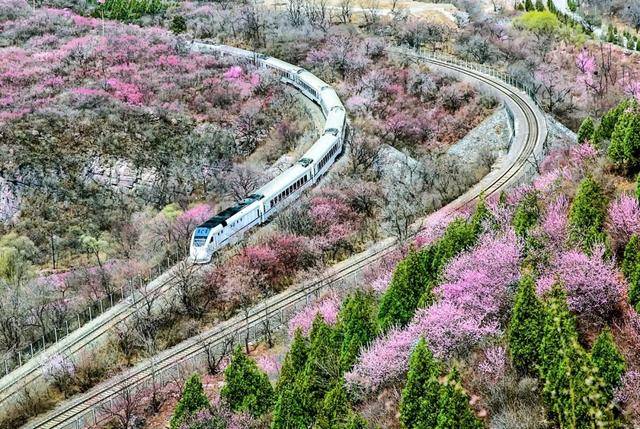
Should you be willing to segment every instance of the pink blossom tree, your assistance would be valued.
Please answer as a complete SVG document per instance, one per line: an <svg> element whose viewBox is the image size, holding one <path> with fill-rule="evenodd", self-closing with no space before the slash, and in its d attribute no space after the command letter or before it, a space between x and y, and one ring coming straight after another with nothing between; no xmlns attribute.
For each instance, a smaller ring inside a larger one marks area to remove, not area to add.
<svg viewBox="0 0 640 429"><path fill-rule="evenodd" d="M640 205L637 199L627 194L622 194L611 202L608 209L607 229L613 241L615 250L622 250L632 235L640 233Z"/></svg>

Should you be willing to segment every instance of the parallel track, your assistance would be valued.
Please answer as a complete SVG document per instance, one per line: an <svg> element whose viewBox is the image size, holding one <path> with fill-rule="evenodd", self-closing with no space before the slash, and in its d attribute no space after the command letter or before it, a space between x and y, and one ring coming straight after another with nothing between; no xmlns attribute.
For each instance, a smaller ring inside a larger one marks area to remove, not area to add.
<svg viewBox="0 0 640 429"><path fill-rule="evenodd" d="M167 371L171 371L178 365L188 361L202 352L202 343L219 344L230 336L238 336L242 330L256 326L266 315L280 315L280 320L284 319L283 314L295 307L311 294L356 274L364 267L382 258L397 248L398 244L395 239L388 239L373 248L354 257L337 266L320 280L306 283L267 300L250 310L247 317L240 315L220 324L210 331L188 340L164 352L97 386L88 392L71 399L45 415L27 424L24 428L74 428L93 423L91 416L93 410L108 403L124 390L133 388L149 381L153 375L157 378ZM435 213L439 215L453 213L479 198L480 194L490 195L500 192L514 182L527 166L528 160L537 148L541 147L546 137L546 126L544 117L533 101L513 87L487 75L464 67L441 60L422 57L418 54L403 53L401 54L468 77L491 87L500 92L505 100L510 101L524 118L525 126L521 132L526 133L524 141L513 162L488 183L478 189L474 188Z"/></svg>

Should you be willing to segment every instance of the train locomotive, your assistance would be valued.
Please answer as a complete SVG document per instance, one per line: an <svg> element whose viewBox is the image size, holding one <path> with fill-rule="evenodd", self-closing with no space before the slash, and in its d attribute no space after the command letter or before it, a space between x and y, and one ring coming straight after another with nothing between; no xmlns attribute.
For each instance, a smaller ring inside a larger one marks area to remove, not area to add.
<svg viewBox="0 0 640 429"><path fill-rule="evenodd" d="M240 62L252 63L259 67L268 68L276 72L284 82L293 86L307 97L320 106L325 117L325 125L322 135L296 163L239 203L222 211L196 227L192 234L190 249L190 261L199 264L205 264L210 262L214 253L223 246L236 242L252 227L266 222L269 218L297 199L301 192L315 183L331 166L343 150L346 122L346 111L335 91L326 83L304 69L274 58L237 48L194 42L190 48L194 51L213 54L222 57L229 56Z"/></svg>

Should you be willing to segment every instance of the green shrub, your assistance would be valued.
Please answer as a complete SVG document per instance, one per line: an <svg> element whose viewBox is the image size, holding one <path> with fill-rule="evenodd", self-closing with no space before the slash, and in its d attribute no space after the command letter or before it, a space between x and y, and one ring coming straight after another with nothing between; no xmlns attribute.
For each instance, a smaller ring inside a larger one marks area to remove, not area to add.
<svg viewBox="0 0 640 429"><path fill-rule="evenodd" d="M569 238L571 242L576 245L580 245L584 250L589 251L595 243L604 243L604 237L603 228L606 216L607 204L607 200L600 185L592 177L587 177L580 182L577 192L571 206L569 214Z"/></svg>
<svg viewBox="0 0 640 429"><path fill-rule="evenodd" d="M369 344L378 335L378 326L376 318L376 301L372 295L358 291L346 299L341 308L338 320L339 320L343 336L340 356L341 366L343 371L349 371L355 363L361 349Z"/></svg>
<svg viewBox="0 0 640 429"><path fill-rule="evenodd" d="M598 375L603 381L603 391L607 401L611 401L613 398L614 391L620 384L621 377L625 370L625 361L616 346L610 329L607 326L599 335L593 345L591 351L591 360L593 364L598 370Z"/></svg>
<svg viewBox="0 0 640 429"><path fill-rule="evenodd" d="M259 370L255 362L247 357L239 346L234 352L231 361L224 372L225 384L221 390L221 397L228 405L230 409L236 412L247 412L255 417L259 417L270 411L274 401L274 392L267 375L263 372Z"/></svg>
<svg viewBox="0 0 640 429"><path fill-rule="evenodd" d="M586 142L593 142L593 137L595 130L595 126L593 121L590 117L586 117L582 122L577 135L577 140L578 144L582 144Z"/></svg>
<svg viewBox="0 0 640 429"><path fill-rule="evenodd" d="M103 3L98 5L94 13L95 17L102 17L108 19L127 21L132 21L140 18L144 15L154 15L165 11L168 6L164 1L160 0L107 0Z"/></svg>
<svg viewBox="0 0 640 429"><path fill-rule="evenodd" d="M412 353L410 359L406 386L403 390L399 407L400 421L404 428L409 429L423 427L433 427L437 424L438 410L438 401L440 390L438 378L440 374L440 366L429 349L424 339L420 339Z"/></svg>
<svg viewBox="0 0 640 429"><path fill-rule="evenodd" d="M637 108L637 103L633 102L629 108L620 114L614 128L611 138L611 142L608 151L608 156L617 167L623 169L628 172L636 172L640 167L640 113Z"/></svg>
<svg viewBox="0 0 640 429"><path fill-rule="evenodd" d="M484 428L483 424L474 414L469 404L469 398L461 384L458 371L454 368L450 372L440 390L440 395L438 403L439 411L437 419L436 429L447 429L460 428L469 429ZM426 428L431 426L419 426L416 428Z"/></svg>
<svg viewBox="0 0 640 429"><path fill-rule="evenodd" d="M207 409L210 407L209 401L204 392L200 377L197 373L194 374L186 381L181 398L177 404L170 422L170 429L178 429L187 418L194 415L199 411Z"/></svg>
<svg viewBox="0 0 640 429"><path fill-rule="evenodd" d="M545 314L543 305L536 295L534 279L530 276L524 276L520 281L517 289L512 316L507 331L508 350L514 366L519 373L532 375L536 374L540 360L540 344L543 334L543 326Z"/></svg>

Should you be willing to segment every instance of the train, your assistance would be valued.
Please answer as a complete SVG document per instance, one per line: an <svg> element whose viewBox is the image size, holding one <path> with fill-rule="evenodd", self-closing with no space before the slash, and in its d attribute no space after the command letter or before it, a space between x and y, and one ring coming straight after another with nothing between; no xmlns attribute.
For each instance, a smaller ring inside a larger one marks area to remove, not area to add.
<svg viewBox="0 0 640 429"><path fill-rule="evenodd" d="M325 82L306 70L275 58L230 46L193 42L191 46L192 51L216 55L221 58L230 57L240 63L251 63L260 68L267 68L273 71L279 76L281 81L294 87L304 95L319 105L325 118L325 125L321 136L296 163L240 202L218 213L195 228L191 237L189 260L196 264L205 264L211 261L216 251L225 246L235 243L251 228L267 222L270 218L296 200L304 190L314 185L326 172L342 152L346 133L346 111L335 90Z"/></svg>

